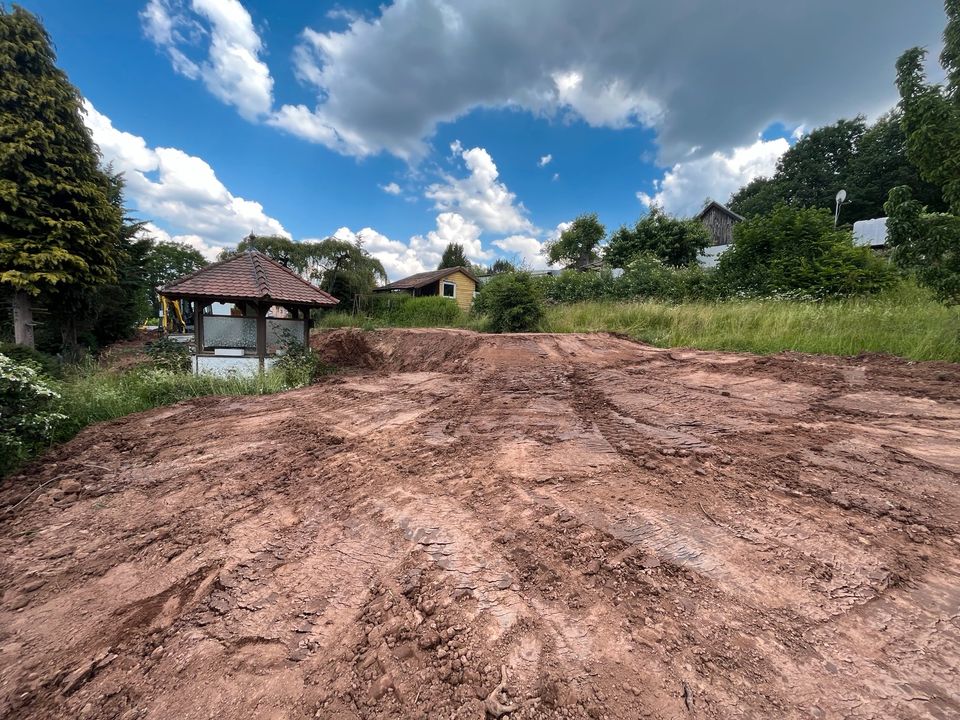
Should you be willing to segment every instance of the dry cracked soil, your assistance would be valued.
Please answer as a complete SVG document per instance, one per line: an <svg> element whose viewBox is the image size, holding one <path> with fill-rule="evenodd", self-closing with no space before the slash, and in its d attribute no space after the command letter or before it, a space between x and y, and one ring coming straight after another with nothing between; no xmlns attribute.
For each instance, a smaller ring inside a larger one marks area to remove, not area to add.
<svg viewBox="0 0 960 720"><path fill-rule="evenodd" d="M316 349L343 370L310 387L273 396L197 399L91 427L5 482L0 490L0 717L108 719L389 718L960 718L960 366L877 357L835 358L793 354L768 356L651 348L609 335L478 335L464 331L398 330L362 333L346 330L315 335Z"/></svg>

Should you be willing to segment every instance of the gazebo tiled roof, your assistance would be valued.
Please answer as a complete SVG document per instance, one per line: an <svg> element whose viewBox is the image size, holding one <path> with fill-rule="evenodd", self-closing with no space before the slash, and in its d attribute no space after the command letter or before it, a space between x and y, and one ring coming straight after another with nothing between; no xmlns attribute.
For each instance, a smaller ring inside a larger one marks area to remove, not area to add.
<svg viewBox="0 0 960 720"><path fill-rule="evenodd" d="M158 289L160 294L170 298L186 298L261 301L267 300L280 304L318 306L331 306L337 304L338 300L259 251L251 250L212 264L178 279Z"/></svg>

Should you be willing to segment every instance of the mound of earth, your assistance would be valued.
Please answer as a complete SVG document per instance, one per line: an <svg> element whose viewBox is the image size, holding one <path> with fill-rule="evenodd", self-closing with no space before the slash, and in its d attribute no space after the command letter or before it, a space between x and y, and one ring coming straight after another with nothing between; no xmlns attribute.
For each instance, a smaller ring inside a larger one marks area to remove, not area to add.
<svg viewBox="0 0 960 720"><path fill-rule="evenodd" d="M875 357L840 359L791 354L772 356L653 349L608 335L479 335L460 331L323 332L313 343L332 363L351 369L311 387L269 397L199 399L90 427L0 488L0 716L11 718L611 718L944 718L960 716L960 368Z"/></svg>

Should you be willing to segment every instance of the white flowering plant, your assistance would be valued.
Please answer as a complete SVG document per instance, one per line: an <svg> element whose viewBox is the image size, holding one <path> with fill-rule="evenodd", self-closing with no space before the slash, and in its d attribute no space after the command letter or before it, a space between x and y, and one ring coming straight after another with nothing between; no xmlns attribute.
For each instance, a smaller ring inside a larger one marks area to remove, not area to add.
<svg viewBox="0 0 960 720"><path fill-rule="evenodd" d="M19 363L4 354L0 354L0 475L33 454L39 448L52 442L66 416L52 410L60 396L48 379L44 378L30 363Z"/></svg>

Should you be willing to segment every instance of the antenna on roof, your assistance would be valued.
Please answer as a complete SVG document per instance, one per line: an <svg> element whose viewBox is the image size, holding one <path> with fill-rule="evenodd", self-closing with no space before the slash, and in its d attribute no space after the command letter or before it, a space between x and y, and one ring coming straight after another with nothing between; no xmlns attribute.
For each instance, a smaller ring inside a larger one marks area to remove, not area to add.
<svg viewBox="0 0 960 720"><path fill-rule="evenodd" d="M840 189L835 198L836 205L835 214L835 228L838 224L839 213L840 207L846 199L847 195L846 190Z"/></svg>

